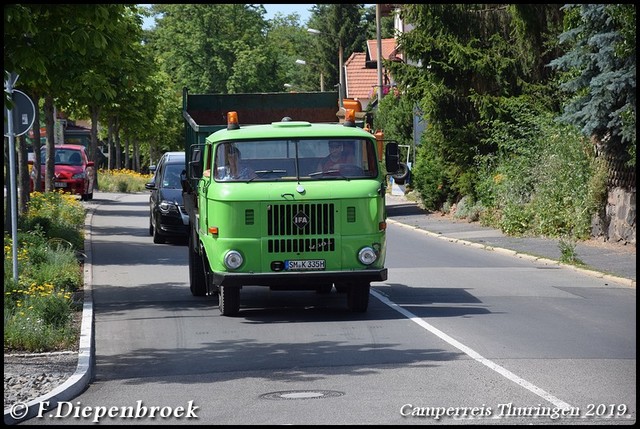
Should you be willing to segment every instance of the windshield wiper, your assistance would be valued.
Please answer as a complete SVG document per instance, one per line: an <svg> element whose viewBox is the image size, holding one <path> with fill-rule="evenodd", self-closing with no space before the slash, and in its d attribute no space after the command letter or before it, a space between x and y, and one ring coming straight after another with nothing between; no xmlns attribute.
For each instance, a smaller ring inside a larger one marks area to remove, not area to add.
<svg viewBox="0 0 640 429"><path fill-rule="evenodd" d="M288 170L280 169L276 169L272 170L258 170L254 171L254 173L259 174L279 173L286 173L287 171Z"/></svg>
<svg viewBox="0 0 640 429"><path fill-rule="evenodd" d="M329 169L329 170L310 173L308 175L309 177L313 177L321 175L328 175L333 177L337 176L341 178L346 180L350 180L350 179L342 174L341 173L339 169Z"/></svg>
<svg viewBox="0 0 640 429"><path fill-rule="evenodd" d="M247 183L250 182L254 180L258 177L257 175L270 174L286 174L288 170L282 169L272 169L270 170L257 170L253 172L256 174L256 176L248 180Z"/></svg>

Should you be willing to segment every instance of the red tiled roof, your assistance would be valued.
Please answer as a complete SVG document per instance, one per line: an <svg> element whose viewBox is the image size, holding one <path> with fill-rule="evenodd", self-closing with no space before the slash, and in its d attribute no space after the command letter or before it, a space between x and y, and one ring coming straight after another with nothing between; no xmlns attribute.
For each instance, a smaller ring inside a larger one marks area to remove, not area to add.
<svg viewBox="0 0 640 429"><path fill-rule="evenodd" d="M394 38L390 38L386 39L381 39L381 50L383 59L392 59L396 57L401 58L401 55L397 54L396 50L396 42ZM367 47L369 55L371 61L377 61L377 40L367 40Z"/></svg>
<svg viewBox="0 0 640 429"><path fill-rule="evenodd" d="M375 65L377 60L377 40L367 40L368 54L355 52L349 57L345 63L345 75L346 97L359 99L361 102L364 109L373 95L374 90L378 84L377 66L370 68L366 67L367 57ZM381 39L382 56L386 59L400 58L396 51L395 39ZM383 67L383 76L385 75L385 71Z"/></svg>
<svg viewBox="0 0 640 429"><path fill-rule="evenodd" d="M345 74L346 98L355 98L367 101L372 95L374 89L377 84L377 68L365 68L366 57L365 53L354 52L347 60L345 64L346 73Z"/></svg>

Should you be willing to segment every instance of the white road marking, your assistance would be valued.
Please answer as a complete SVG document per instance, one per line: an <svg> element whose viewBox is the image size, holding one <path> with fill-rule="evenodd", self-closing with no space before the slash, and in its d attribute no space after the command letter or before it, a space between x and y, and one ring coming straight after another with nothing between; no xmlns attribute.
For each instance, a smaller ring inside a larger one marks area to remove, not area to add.
<svg viewBox="0 0 640 429"><path fill-rule="evenodd" d="M399 305L391 301L381 293L372 288L370 293L388 306L397 311L412 321L441 339L487 367L542 398L559 408L565 410L572 408L572 406L520 377L488 359L484 357L474 350L468 347L451 337Z"/></svg>

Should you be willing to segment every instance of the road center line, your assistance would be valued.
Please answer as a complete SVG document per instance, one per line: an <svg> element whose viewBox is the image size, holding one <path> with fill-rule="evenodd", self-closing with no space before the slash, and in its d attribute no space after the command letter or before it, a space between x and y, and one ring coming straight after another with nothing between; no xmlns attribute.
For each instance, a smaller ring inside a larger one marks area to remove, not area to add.
<svg viewBox="0 0 640 429"><path fill-rule="evenodd" d="M441 339L464 353L473 359L479 362L513 382L521 386L549 402L562 409L570 409L572 406L554 396L488 359L485 358L474 350L466 346L438 329L399 305L390 300L385 296L372 288L370 293L388 306L400 313L412 321Z"/></svg>

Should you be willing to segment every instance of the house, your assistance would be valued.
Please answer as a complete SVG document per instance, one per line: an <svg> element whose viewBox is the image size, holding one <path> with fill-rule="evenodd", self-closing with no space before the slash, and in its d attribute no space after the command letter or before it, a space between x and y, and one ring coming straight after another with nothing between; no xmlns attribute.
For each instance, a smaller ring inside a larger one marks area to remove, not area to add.
<svg viewBox="0 0 640 429"><path fill-rule="evenodd" d="M376 98L378 83L377 58L377 40L367 40L367 52L363 53L354 51L344 64L345 74L345 82L346 98L354 99L360 101L363 111L364 111L372 100ZM402 57L397 51L394 38L381 39L381 44L382 58L395 61L402 61ZM382 83L386 94L391 86L391 80L383 66L382 75Z"/></svg>

